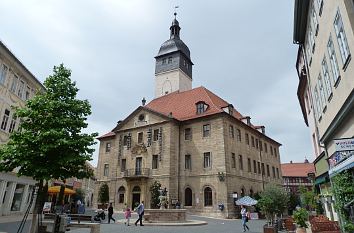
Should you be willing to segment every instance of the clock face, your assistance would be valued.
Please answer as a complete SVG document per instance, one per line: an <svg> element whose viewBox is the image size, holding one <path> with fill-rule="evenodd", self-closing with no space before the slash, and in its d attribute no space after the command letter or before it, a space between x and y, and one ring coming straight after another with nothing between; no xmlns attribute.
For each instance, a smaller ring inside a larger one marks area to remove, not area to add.
<svg viewBox="0 0 354 233"><path fill-rule="evenodd" d="M140 114L138 118L139 121L144 121L145 117L145 115L144 114Z"/></svg>

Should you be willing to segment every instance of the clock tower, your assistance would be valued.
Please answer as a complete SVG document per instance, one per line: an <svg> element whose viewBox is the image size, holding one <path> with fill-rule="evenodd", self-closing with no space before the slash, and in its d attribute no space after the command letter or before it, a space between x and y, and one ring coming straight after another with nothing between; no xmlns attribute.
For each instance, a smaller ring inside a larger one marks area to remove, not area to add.
<svg viewBox="0 0 354 233"><path fill-rule="evenodd" d="M179 23L176 18L177 13L174 13L175 17L170 28L170 39L166 41L162 44L156 57L155 76L155 98L177 91L181 92L192 89L192 68L193 64L190 57L190 53L189 49L185 43L180 39L180 29Z"/></svg>

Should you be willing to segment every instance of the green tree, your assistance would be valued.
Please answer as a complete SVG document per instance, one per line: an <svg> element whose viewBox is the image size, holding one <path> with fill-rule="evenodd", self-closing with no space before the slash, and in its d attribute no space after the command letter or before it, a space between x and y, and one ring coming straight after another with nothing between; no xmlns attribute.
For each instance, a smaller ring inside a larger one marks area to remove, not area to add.
<svg viewBox="0 0 354 233"><path fill-rule="evenodd" d="M78 189L75 189L74 199L80 200L83 201L85 200L85 194L86 194L84 190L80 188L76 188Z"/></svg>
<svg viewBox="0 0 354 233"><path fill-rule="evenodd" d="M161 188L161 184L160 182L155 180L151 186L150 185L151 199L151 207L152 209L156 209L159 208L159 202L160 204L159 195L160 197L159 191Z"/></svg>
<svg viewBox="0 0 354 233"><path fill-rule="evenodd" d="M108 183L103 183L100 187L100 189L98 195L98 202L102 203L100 204L105 204L109 202L109 188L107 184Z"/></svg>
<svg viewBox="0 0 354 233"><path fill-rule="evenodd" d="M300 204L300 200L298 195L295 193L290 193L289 195L288 210L288 214L291 215L292 215L292 214L296 207L297 206Z"/></svg>
<svg viewBox="0 0 354 233"><path fill-rule="evenodd" d="M300 198L302 206L309 210L314 210L316 207L316 195L311 188L311 190L309 190L305 187L304 186L300 186L299 189L300 194Z"/></svg>
<svg viewBox="0 0 354 233"><path fill-rule="evenodd" d="M349 203L353 200L354 200L354 178L350 171L344 171L332 177L332 184L333 184L332 188L335 199L335 208L337 212L338 212L340 216L341 224L346 232L354 232L354 225L350 220L349 215L349 211L347 205Z"/></svg>
<svg viewBox="0 0 354 233"><path fill-rule="evenodd" d="M282 214L286 209L288 205L289 199L289 197L286 191L281 187L272 184L268 185L267 185L262 193L260 193L260 198L258 201L257 205L261 210L261 211L266 217L269 222L272 223L275 216L276 215Z"/></svg>
<svg viewBox="0 0 354 233"><path fill-rule="evenodd" d="M37 199L33 215L31 232L36 231L36 213L41 213L43 201L43 197L46 191L45 185L48 180L55 179L65 180L66 178L73 177L81 178L93 176L93 171L85 165L85 161L92 159L92 145L95 145L94 139L97 135L96 133L88 134L81 131L87 127L86 119L91 113L91 108L88 101L76 99L78 89L75 83L70 80L71 72L61 64L53 69L54 73L47 78L44 83L45 90L36 94L33 98L27 101L25 107L21 108L15 108L16 114L21 120L21 124L19 130L11 134L8 143L2 146L0 150L0 171L10 172L19 167L18 176L29 176L38 181L39 198Z"/></svg>

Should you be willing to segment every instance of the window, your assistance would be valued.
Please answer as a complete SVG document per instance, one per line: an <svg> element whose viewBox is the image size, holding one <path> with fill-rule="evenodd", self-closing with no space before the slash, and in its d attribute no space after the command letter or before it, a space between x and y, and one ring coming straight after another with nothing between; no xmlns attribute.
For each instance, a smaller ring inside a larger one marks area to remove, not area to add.
<svg viewBox="0 0 354 233"><path fill-rule="evenodd" d="M274 156L277 157L277 150L274 146Z"/></svg>
<svg viewBox="0 0 354 233"><path fill-rule="evenodd" d="M123 145L126 146L128 145L128 140L129 140L127 135L126 134L123 138Z"/></svg>
<svg viewBox="0 0 354 233"><path fill-rule="evenodd" d="M255 141L253 136L251 136L251 141L252 147L255 147Z"/></svg>
<svg viewBox="0 0 354 233"><path fill-rule="evenodd" d="M138 135L138 144L142 144L143 142L143 132L139 132Z"/></svg>
<svg viewBox="0 0 354 233"><path fill-rule="evenodd" d="M246 144L249 145L249 136L247 132L245 135Z"/></svg>
<svg viewBox="0 0 354 233"><path fill-rule="evenodd" d="M118 190L118 203L124 203L124 199L125 189L122 185Z"/></svg>
<svg viewBox="0 0 354 233"><path fill-rule="evenodd" d="M259 140L259 145L260 151L263 151L263 147L262 142L263 141Z"/></svg>
<svg viewBox="0 0 354 233"><path fill-rule="evenodd" d="M190 188L186 188L185 191L185 206L192 206L192 190Z"/></svg>
<svg viewBox="0 0 354 233"><path fill-rule="evenodd" d="M158 155L153 155L152 160L152 169L157 169L158 167Z"/></svg>
<svg viewBox="0 0 354 233"><path fill-rule="evenodd" d="M30 88L28 85L26 88L25 96L25 100L28 100L30 97L30 91L31 93Z"/></svg>
<svg viewBox="0 0 354 233"><path fill-rule="evenodd" d="M18 77L16 75L13 77L12 84L10 90L11 92L15 93L15 92L17 88Z"/></svg>
<svg viewBox="0 0 354 233"><path fill-rule="evenodd" d="M1 68L0 75L0 84L4 84L6 80L6 76L8 71L8 67L4 64L3 63Z"/></svg>
<svg viewBox="0 0 354 233"><path fill-rule="evenodd" d="M265 153L268 153L268 147L265 141L264 144Z"/></svg>
<svg viewBox="0 0 354 233"><path fill-rule="evenodd" d="M346 36L344 29L344 27L341 16L339 10L338 10L335 18L334 25L335 30L338 43L340 50L342 60L343 64L345 64L350 54L350 53Z"/></svg>
<svg viewBox="0 0 354 233"><path fill-rule="evenodd" d="M209 152L205 152L204 155L204 168L210 168L211 166L211 153Z"/></svg>
<svg viewBox="0 0 354 233"><path fill-rule="evenodd" d="M232 168L236 168L236 160L235 153L232 153L231 162L231 166Z"/></svg>
<svg viewBox="0 0 354 233"><path fill-rule="evenodd" d="M314 89L315 105L315 111L317 119L319 119L321 115L322 111L321 105L321 101L319 97L318 89L317 84Z"/></svg>
<svg viewBox="0 0 354 233"><path fill-rule="evenodd" d="M202 102L198 102L196 105L197 109L197 114L201 114L205 112L208 108L208 105L206 103Z"/></svg>
<svg viewBox="0 0 354 233"><path fill-rule="evenodd" d="M324 109L325 108L327 103L327 98L328 100L324 86L323 78L322 77L320 73L318 77L318 82L320 95L322 106L321 106L323 111Z"/></svg>
<svg viewBox="0 0 354 233"><path fill-rule="evenodd" d="M322 61L322 76L323 76L326 89L326 95L328 100L330 100L332 93L332 89L331 80L329 76L328 68L325 56Z"/></svg>
<svg viewBox="0 0 354 233"><path fill-rule="evenodd" d="M251 160L252 159L248 158L248 172L251 172L252 171L251 166Z"/></svg>
<svg viewBox="0 0 354 233"><path fill-rule="evenodd" d="M206 187L204 190L204 206L212 206L213 202L212 204L212 189L210 187Z"/></svg>
<svg viewBox="0 0 354 233"><path fill-rule="evenodd" d="M169 57L168 60L168 64L171 64L172 62L172 57Z"/></svg>
<svg viewBox="0 0 354 233"><path fill-rule="evenodd" d="M311 24L309 24L308 31L309 35L308 33L310 44L310 48L312 52L313 53L315 49L315 41L314 32Z"/></svg>
<svg viewBox="0 0 354 233"><path fill-rule="evenodd" d="M256 145L257 150L259 147L258 139L255 139Z"/></svg>
<svg viewBox="0 0 354 233"><path fill-rule="evenodd" d="M241 133L240 129L237 129L237 140L241 142Z"/></svg>
<svg viewBox="0 0 354 233"><path fill-rule="evenodd" d="M192 132L191 128L186 128L185 131L185 140L191 140L192 138Z"/></svg>
<svg viewBox="0 0 354 233"><path fill-rule="evenodd" d="M334 47L331 35L330 34L329 40L327 45L327 49L330 61L332 74L333 81L334 85L337 83L338 79L340 76L338 64Z"/></svg>
<svg viewBox="0 0 354 233"><path fill-rule="evenodd" d="M253 161L254 173L257 173L257 168L256 161L254 159Z"/></svg>
<svg viewBox="0 0 354 233"><path fill-rule="evenodd" d="M229 128L229 136L232 138L234 138L234 129L233 125L230 125Z"/></svg>
<svg viewBox="0 0 354 233"><path fill-rule="evenodd" d="M207 125L203 125L203 137L209 137L210 135L210 124L205 124Z"/></svg>
<svg viewBox="0 0 354 233"><path fill-rule="evenodd" d="M277 177L279 180L279 170L280 169L276 168Z"/></svg>
<svg viewBox="0 0 354 233"><path fill-rule="evenodd" d="M276 178L275 168L276 167L272 166L272 170L273 178Z"/></svg>
<svg viewBox="0 0 354 233"><path fill-rule="evenodd" d="M22 99L23 98L23 94L24 86L25 86L24 81L21 80L19 84L19 87L17 93L18 97Z"/></svg>
<svg viewBox="0 0 354 233"><path fill-rule="evenodd" d="M109 172L109 164L104 164L104 174L102 175L107 176L108 176Z"/></svg>
<svg viewBox="0 0 354 233"><path fill-rule="evenodd" d="M270 146L270 152L272 156L273 154L273 148L274 147Z"/></svg>
<svg viewBox="0 0 354 233"><path fill-rule="evenodd" d="M242 155L239 155L239 169L242 170L243 170L243 160Z"/></svg>
<svg viewBox="0 0 354 233"><path fill-rule="evenodd" d="M317 0L318 9L318 13L321 17L323 6L323 0Z"/></svg>
<svg viewBox="0 0 354 233"><path fill-rule="evenodd" d="M153 134L153 141L158 141L159 135L159 129L154 129Z"/></svg>
<svg viewBox="0 0 354 233"><path fill-rule="evenodd" d="M13 116L11 121L9 129L9 133L12 133L14 130L16 126L17 117L15 116Z"/></svg>
<svg viewBox="0 0 354 233"><path fill-rule="evenodd" d="M262 175L265 175L265 167L264 163L261 164L262 168Z"/></svg>
<svg viewBox="0 0 354 233"><path fill-rule="evenodd" d="M111 144L112 143L108 142L106 144L105 152L110 152L111 150Z"/></svg>
<svg viewBox="0 0 354 233"><path fill-rule="evenodd" d="M267 172L267 176L270 177L270 168L268 164L266 166Z"/></svg>
<svg viewBox="0 0 354 233"><path fill-rule="evenodd" d="M10 111L6 109L5 110L2 122L1 127L2 130L6 130L9 117L10 113Z"/></svg>
<svg viewBox="0 0 354 233"><path fill-rule="evenodd" d="M185 169L187 170L191 170L191 155L187 154L189 155L185 155Z"/></svg>
<svg viewBox="0 0 354 233"><path fill-rule="evenodd" d="M317 16L315 11L314 4L312 4L311 13L311 19L312 27L314 30L316 36L318 33L319 26L318 23Z"/></svg>
<svg viewBox="0 0 354 233"><path fill-rule="evenodd" d="M163 65L166 64L166 58L164 58L163 57L162 62Z"/></svg>
<svg viewBox="0 0 354 233"><path fill-rule="evenodd" d="M126 159L122 159L121 162L121 172L124 172L126 169Z"/></svg>

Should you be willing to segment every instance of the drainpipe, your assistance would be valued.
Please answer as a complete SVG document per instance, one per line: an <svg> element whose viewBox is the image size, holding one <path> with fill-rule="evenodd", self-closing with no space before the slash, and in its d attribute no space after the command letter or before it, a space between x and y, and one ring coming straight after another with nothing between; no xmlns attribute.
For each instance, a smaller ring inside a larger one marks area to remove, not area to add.
<svg viewBox="0 0 354 233"><path fill-rule="evenodd" d="M178 153L177 162L178 166L177 171L177 198L180 203L182 203L180 199L180 170L181 166L180 164L181 158L180 160L181 154L181 130L180 123L178 123L178 133L179 131L178 138Z"/></svg>

